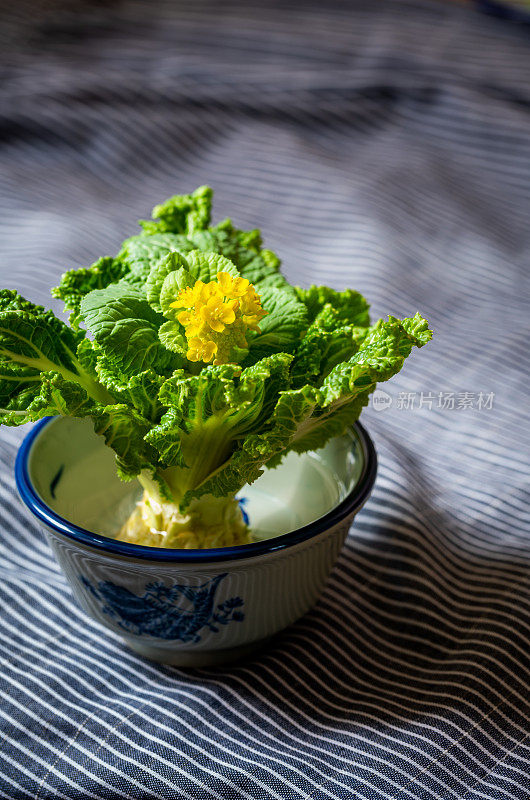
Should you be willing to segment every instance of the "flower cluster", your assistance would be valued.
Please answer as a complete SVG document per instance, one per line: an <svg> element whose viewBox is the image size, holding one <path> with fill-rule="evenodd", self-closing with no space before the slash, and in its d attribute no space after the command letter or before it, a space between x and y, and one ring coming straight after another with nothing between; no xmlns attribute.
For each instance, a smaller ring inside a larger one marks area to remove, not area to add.
<svg viewBox="0 0 530 800"><path fill-rule="evenodd" d="M217 272L217 281L204 282L199 280L191 287L183 289L171 306L182 310L177 316L177 320L184 326L188 347L187 357L190 361L220 364L227 363L232 359L234 348L247 349L246 330L259 331L259 322L267 313L261 306L260 297L247 279L240 277L233 278L228 272Z"/></svg>

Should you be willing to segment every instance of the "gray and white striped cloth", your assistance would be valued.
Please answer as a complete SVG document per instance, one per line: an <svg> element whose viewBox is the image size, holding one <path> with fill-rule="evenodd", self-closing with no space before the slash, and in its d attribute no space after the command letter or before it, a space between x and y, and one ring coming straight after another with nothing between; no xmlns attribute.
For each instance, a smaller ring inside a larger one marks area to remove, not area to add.
<svg viewBox="0 0 530 800"><path fill-rule="evenodd" d="M530 51L527 28L451 3L409 1L225 0L86 2L19 0L4 19L0 108L2 184L0 191L1 282L44 304L61 271L113 252L156 201L207 182L216 190L216 220L230 213L239 227L262 227L267 245L280 254L290 281L356 287L372 301L374 315L425 313L436 336L389 385L384 410L368 409L362 415L379 451L380 469L374 493L352 530L325 593L314 611L277 637L263 653L238 666L187 671L145 663L79 610L42 536L22 510L14 489L13 462L25 430L1 430L0 798L31 798L281 800L530 798L530 700L529 375Z"/></svg>

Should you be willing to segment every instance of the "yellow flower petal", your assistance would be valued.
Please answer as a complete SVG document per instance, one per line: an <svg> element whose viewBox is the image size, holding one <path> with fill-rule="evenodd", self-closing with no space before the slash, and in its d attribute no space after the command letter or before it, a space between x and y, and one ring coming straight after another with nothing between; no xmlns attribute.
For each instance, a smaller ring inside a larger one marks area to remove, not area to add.
<svg viewBox="0 0 530 800"><path fill-rule="evenodd" d="M260 297L246 278L232 276L226 272L220 271L217 275L217 281L204 282L199 280L194 285L181 291L172 306L185 309L177 315L178 321L184 326L188 347L188 360L209 363L215 358L214 364L228 363L235 347L242 349L248 347L245 333L248 329L259 332L258 322L268 313L261 306Z"/></svg>
<svg viewBox="0 0 530 800"><path fill-rule="evenodd" d="M179 323L185 326L189 325L193 318L194 318L191 312L187 310L181 312L177 315L177 319Z"/></svg>
<svg viewBox="0 0 530 800"><path fill-rule="evenodd" d="M203 324L199 321L194 321L187 326L185 331L187 338L200 337L203 331Z"/></svg>
<svg viewBox="0 0 530 800"><path fill-rule="evenodd" d="M245 294L250 284L247 279L240 277L234 278L225 272L217 272L217 278L222 291L225 296L231 299L237 299Z"/></svg>
<svg viewBox="0 0 530 800"><path fill-rule="evenodd" d="M210 340L203 343L203 360L210 361L217 351L218 349L217 344Z"/></svg>
<svg viewBox="0 0 530 800"><path fill-rule="evenodd" d="M214 316L210 315L206 320L211 329L217 333L221 333L225 330L225 326L219 319Z"/></svg>
<svg viewBox="0 0 530 800"><path fill-rule="evenodd" d="M178 295L176 301L170 305L173 307L192 308L195 302L194 297L194 289L188 287L188 288L181 290Z"/></svg>
<svg viewBox="0 0 530 800"><path fill-rule="evenodd" d="M243 321L248 328L259 333L260 329L258 324L260 320L258 316L254 315L244 315L242 318Z"/></svg>
<svg viewBox="0 0 530 800"><path fill-rule="evenodd" d="M238 301L223 302L216 297L211 297L205 305L199 310L200 318L206 322L213 330L219 333L223 332L225 326L233 323L236 319L235 310Z"/></svg>
<svg viewBox="0 0 530 800"><path fill-rule="evenodd" d="M199 361L209 362L217 351L217 344L210 340L205 340L197 337L189 339L188 344L188 349L187 356L188 360L196 362Z"/></svg>
<svg viewBox="0 0 530 800"><path fill-rule="evenodd" d="M252 296L247 295L240 300L240 307L242 314L255 314L259 313L263 311L258 295Z"/></svg>
<svg viewBox="0 0 530 800"><path fill-rule="evenodd" d="M221 271L217 273L217 280L221 290L224 295L226 295L232 290L233 280L232 276L226 272Z"/></svg>
<svg viewBox="0 0 530 800"><path fill-rule="evenodd" d="M233 296L238 297L243 297L248 290L250 283L247 278L237 277L233 283Z"/></svg>
<svg viewBox="0 0 530 800"><path fill-rule="evenodd" d="M234 301L222 303L217 309L221 321L228 325L232 324L235 320L235 308L237 305L237 301L233 300Z"/></svg>

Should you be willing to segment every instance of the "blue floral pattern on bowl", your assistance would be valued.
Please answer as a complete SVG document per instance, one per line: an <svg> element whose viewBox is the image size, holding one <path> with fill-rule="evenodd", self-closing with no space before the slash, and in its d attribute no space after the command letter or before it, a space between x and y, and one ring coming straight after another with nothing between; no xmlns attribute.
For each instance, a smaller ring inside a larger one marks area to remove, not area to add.
<svg viewBox="0 0 530 800"><path fill-rule="evenodd" d="M135 594L125 587L116 585L110 581L101 581L95 586L83 575L78 576L83 584L102 605L102 612L112 618L119 627L131 634L148 636L169 640L179 640L183 642L199 642L201 638L199 632L205 628L214 633L220 630L219 626L226 625L232 621L240 622L245 618L241 609L244 601L239 597L233 597L215 606L215 595L220 582L226 577L227 572L215 577L196 587L181 585L167 586L160 581L147 584L141 596Z"/></svg>

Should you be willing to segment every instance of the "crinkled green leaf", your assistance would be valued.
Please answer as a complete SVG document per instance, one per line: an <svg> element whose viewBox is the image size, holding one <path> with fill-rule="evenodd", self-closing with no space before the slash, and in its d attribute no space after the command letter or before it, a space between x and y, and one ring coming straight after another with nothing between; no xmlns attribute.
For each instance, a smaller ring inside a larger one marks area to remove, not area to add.
<svg viewBox="0 0 530 800"><path fill-rule="evenodd" d="M279 455L288 451L292 439L298 429L311 414L316 405L315 392L311 387L305 387L299 391L281 391L268 425L264 426L262 433L251 433L242 440L232 456L197 487L189 490L183 499L183 505L206 494L210 494L218 497L238 492L244 484L254 482L263 472L264 466Z"/></svg>
<svg viewBox="0 0 530 800"><path fill-rule="evenodd" d="M162 312L166 318L175 321L178 315L183 309L174 307L173 304L182 290L195 282L191 276L190 272L182 268L169 273L166 277L162 285L159 298L159 302ZM182 334L184 329L178 326Z"/></svg>
<svg viewBox="0 0 530 800"><path fill-rule="evenodd" d="M145 233L149 234L169 232L179 234L190 234L197 230L202 230L208 226L210 219L213 191L207 186L201 186L192 193L185 195L176 195L153 208L152 215L153 221L140 221Z"/></svg>
<svg viewBox="0 0 530 800"><path fill-rule="evenodd" d="M143 417L153 422L158 421L161 415L163 410L158 398L158 393L166 378L156 373L151 368L129 378L127 385L120 391L119 400L133 406L139 413Z"/></svg>
<svg viewBox="0 0 530 800"><path fill-rule="evenodd" d="M401 323L403 328L407 333L410 338L412 346L422 347L432 339L432 332L428 326L428 322L417 312L413 318L405 318ZM398 322L400 321L393 317L389 317L389 321ZM410 349L406 354L410 353Z"/></svg>
<svg viewBox="0 0 530 800"><path fill-rule="evenodd" d="M170 273L178 272L178 285L181 290L194 282L190 276L188 263L182 254L173 251L164 257L152 267L144 287L145 294L148 302L155 311L162 312L162 308L160 302L161 291L165 280Z"/></svg>
<svg viewBox="0 0 530 800"><path fill-rule="evenodd" d="M337 365L325 379L319 392L319 402L322 407L326 407L337 401L343 401L349 397L354 397L362 391L375 388L375 384L380 381L386 381L400 370L405 359L410 353L413 346L421 347L433 336L425 321L417 314L415 317L401 321L390 315L388 322L380 320L368 332L356 354L348 361Z"/></svg>
<svg viewBox="0 0 530 800"><path fill-rule="evenodd" d="M75 372L77 364L76 353L77 347L84 337L84 332L74 331L49 311L24 299L14 291L2 290L0 294L0 356L37 369L54 369L58 367Z"/></svg>
<svg viewBox="0 0 530 800"><path fill-rule="evenodd" d="M30 383L21 383L19 391L6 397L4 393L1 399L0 420L2 424L13 426L34 422L46 416L62 415L66 416L81 417L90 416L97 405L80 384L66 379L59 373L48 372L40 374L39 378ZM0 387L6 378L2 376Z"/></svg>
<svg viewBox="0 0 530 800"><path fill-rule="evenodd" d="M216 252L222 255L226 255L226 253L222 252L219 246L219 242L218 238L212 230L199 230L201 231L196 231L188 237L189 250L199 250L205 252Z"/></svg>
<svg viewBox="0 0 530 800"><path fill-rule="evenodd" d="M172 468L168 481L173 494L181 499L189 487L199 483L231 454L232 440L229 429L223 424L233 387L233 378L241 372L236 365L223 365L218 367L206 367L199 375L190 377L182 369L164 383L159 394L160 402L169 409L162 417L159 425L154 426L145 439L156 448L163 466ZM168 474L161 471L162 478Z"/></svg>
<svg viewBox="0 0 530 800"><path fill-rule="evenodd" d="M190 235L185 246L179 248L182 253L195 249L206 252L213 252L224 256L232 262L242 276L246 278L259 289L266 286L284 288L291 287L280 272L280 259L271 250L261 249L261 236L259 230L249 231L242 231L234 228L230 220L225 220L218 225L207 230L197 231Z"/></svg>
<svg viewBox="0 0 530 800"><path fill-rule="evenodd" d="M322 381L336 365L344 361L348 361L356 352L367 333L368 328L341 325L340 314L328 303L317 316L308 329L302 341L296 351L292 369L293 386L298 387L308 383L318 387Z"/></svg>
<svg viewBox="0 0 530 800"><path fill-rule="evenodd" d="M158 330L163 318L152 309L140 291L126 284L118 283L101 290L95 290L84 297L81 303L80 313L82 318L91 332L104 355L124 375L130 377L151 367L157 371L163 373L177 365L176 357L163 346L158 337Z"/></svg>
<svg viewBox="0 0 530 800"><path fill-rule="evenodd" d="M201 232L194 235L192 239L200 250L210 250L220 253L228 258L235 264L241 275L255 285L258 291L263 287L270 286L285 287L289 285L279 271L280 267L280 259L271 251L262 249L261 235L259 230L247 231L238 230L232 225L231 220L227 219L207 232Z"/></svg>
<svg viewBox="0 0 530 800"><path fill-rule="evenodd" d="M261 333L249 337L250 354L246 364L277 352L292 353L299 344L308 326L306 306L297 299L292 292L274 288L265 288L260 291L261 304L268 313L259 323Z"/></svg>
<svg viewBox="0 0 530 800"><path fill-rule="evenodd" d="M186 259L189 271L194 281L200 280L205 283L217 280L217 273L223 271L228 273L234 277L237 277L239 273L235 265L227 258L217 253L203 252L199 250L194 250L186 254Z"/></svg>
<svg viewBox="0 0 530 800"><path fill-rule="evenodd" d="M121 371L116 361L108 357L96 341L85 339L78 350L78 355L83 362L90 363L91 367L95 372L99 381L109 393L117 404L127 404L135 408L142 416L152 421L157 421L162 413L162 408L158 400L158 391L166 379L163 375L158 374L151 368L130 377ZM108 401L105 405L111 405Z"/></svg>
<svg viewBox="0 0 530 800"><path fill-rule="evenodd" d="M317 316L328 303L337 313L337 324L364 327L370 325L369 306L365 299L360 293L349 289L339 292L328 287L312 286L308 289L295 287L297 296L307 307L309 324L313 322Z"/></svg>
<svg viewBox="0 0 530 800"><path fill-rule="evenodd" d="M171 233L161 233L147 236L142 234L131 237L123 242L118 258L125 262L128 266L130 271L127 275L127 281L132 284L141 287L145 284L149 276L151 268L157 264L164 257L173 252L186 253L195 248L185 236Z"/></svg>
<svg viewBox="0 0 530 800"><path fill-rule="evenodd" d="M34 417L30 409L31 404L40 394L42 383L42 374L32 368L24 367L20 365L12 365L2 361L0 365L0 420L2 424L16 426L38 419L38 415Z"/></svg>
<svg viewBox="0 0 530 800"><path fill-rule="evenodd" d="M368 404L370 389L360 392L343 403L338 403L325 409L316 405L316 411L296 433L291 440L289 449L295 452L302 453L319 449L325 446L330 439L344 434L358 419L363 407Z"/></svg>
<svg viewBox="0 0 530 800"><path fill-rule="evenodd" d="M164 384L160 392L160 401L169 408L161 421L147 436L147 440L157 449L164 466L189 467L172 473L171 480L172 490L191 499L201 483L226 462L251 433L269 425L269 421L281 392L289 386L289 368L291 357L286 354L277 354L243 370L235 365L208 367L197 376L189 377L182 371L178 372Z"/></svg>
<svg viewBox="0 0 530 800"><path fill-rule="evenodd" d="M79 312L82 298L92 290L104 288L110 284L118 281L129 273L129 266L119 258L102 257L89 267L69 271L63 274L59 286L52 288L51 293L53 297L63 300L66 309L71 311L69 319L71 325L78 327L80 319Z"/></svg>
<svg viewBox="0 0 530 800"><path fill-rule="evenodd" d="M77 417L84 417L92 414L97 404L89 396L83 386L78 383L66 380L63 376L58 373L51 372L42 375L40 394L34 399L29 410L35 420L47 416L59 415Z"/></svg>
<svg viewBox="0 0 530 800"><path fill-rule="evenodd" d="M51 414L68 414L74 416L84 416L94 403L94 395L100 399L105 395L102 388L97 385L91 364L83 364L77 353L85 344L84 333L73 331L51 312L23 298L16 292L4 289L0 294L0 418L3 424L18 425L33 421Z"/></svg>
<svg viewBox="0 0 530 800"><path fill-rule="evenodd" d="M124 480L130 480L144 470L152 470L157 461L156 452L144 439L152 424L135 409L125 404L116 404L103 407L97 407L92 414L95 431L104 437L105 443L115 451L118 475Z"/></svg>
<svg viewBox="0 0 530 800"><path fill-rule="evenodd" d="M88 338L84 338L78 343L76 357L84 372L94 377L97 377L97 344Z"/></svg>
<svg viewBox="0 0 530 800"><path fill-rule="evenodd" d="M214 416L223 421L223 427L231 431L231 438L238 438L266 421L275 407L279 393L290 385L289 367L293 356L282 353L266 358L243 370L235 364L205 367L197 376L189 376L181 369L165 382L160 392L160 400L164 405L177 410L181 414L183 431L194 432Z"/></svg>
<svg viewBox="0 0 530 800"><path fill-rule="evenodd" d="M259 229L255 229L248 231L237 229L233 224L231 218L226 218L218 224L209 228L209 231L217 236L226 238L220 238L219 241L223 242L223 248L228 251L231 247L231 253L223 253L232 260L242 266L256 254L262 250L263 245L261 233Z"/></svg>
<svg viewBox="0 0 530 800"><path fill-rule="evenodd" d="M183 332L182 326L176 321L172 320L169 320L160 326L158 333L159 338L164 347L170 351L179 354L185 359L188 349L188 344Z"/></svg>
<svg viewBox="0 0 530 800"><path fill-rule="evenodd" d="M179 467L186 468L190 466L185 463L182 452L181 441L183 430L181 426L182 416L177 408L172 407L166 410L159 423L150 430L146 435L146 441L156 450L158 462L161 468L174 467Z"/></svg>
<svg viewBox="0 0 530 800"><path fill-rule="evenodd" d="M99 401L111 399L99 384L88 363L83 365L77 356L78 347L83 346L84 332L74 331L51 312L22 298L15 292L3 289L0 293L0 332L0 407L3 411L5 424L19 424L24 421L24 412L43 392L43 381L48 373L58 373L66 382L79 385L93 399ZM38 418L30 415L27 421Z"/></svg>
<svg viewBox="0 0 530 800"><path fill-rule="evenodd" d="M207 421L212 415L224 413L229 405L234 391L234 379L241 374L241 368L233 363L217 366L207 366L197 375L191 376L183 370L178 370L165 382L160 391L159 398L162 404L179 412L182 420L183 430L188 432L199 427Z"/></svg>
<svg viewBox="0 0 530 800"><path fill-rule="evenodd" d="M262 359L255 364L244 369L241 374L237 390L232 401L235 411L231 418L231 427L237 428L238 436L260 429L271 416L281 392L287 391L291 383L290 368L293 357L286 353L279 353Z"/></svg>
<svg viewBox="0 0 530 800"><path fill-rule="evenodd" d="M151 424L157 423L163 411L157 396L159 388L166 379L162 376L156 374L153 370L149 369L137 375L128 378L117 371L115 365L100 354L98 358L98 374L101 381L113 396L115 405L124 405L137 412ZM150 468L156 469L156 456ZM111 408L110 404L107 409Z"/></svg>
<svg viewBox="0 0 530 800"><path fill-rule="evenodd" d="M53 316L52 312L48 312L44 307L39 306L24 298L15 290L3 289L0 292L0 312L9 311L24 311L31 314L37 315L50 313Z"/></svg>
<svg viewBox="0 0 530 800"><path fill-rule="evenodd" d="M276 286L280 288L290 287L283 275L279 271L280 261L272 251L267 250L263 250L247 261L242 263L240 269L242 276L248 279L256 287L258 291L265 286Z"/></svg>
<svg viewBox="0 0 530 800"><path fill-rule="evenodd" d="M264 389L258 385L257 373L252 385L253 397L243 378L241 368L233 364L208 366L195 376L191 376L183 370L179 370L163 384L159 394L160 401L167 409L159 424L153 428L147 436L147 441L157 449L164 466L194 465L192 470L186 470L180 477L179 481L183 489L190 483L200 482L213 464L214 468L228 457L237 439L258 415L264 404ZM264 367L260 379L262 383L270 376L271 370ZM174 476L174 489L177 480ZM254 403L254 409L248 409Z"/></svg>
<svg viewBox="0 0 530 800"><path fill-rule="evenodd" d="M422 319L417 316L402 322L390 316L389 322L380 321L361 339L358 350L351 359L334 367L318 389L308 384L298 389L281 391L268 425L262 425L262 431L246 436L228 461L184 497L185 503L206 493L219 496L239 490L245 482L251 482L258 478L265 464L276 465L288 451L304 452L324 446L330 438L343 434L357 419L377 381L388 379L400 369L412 346L423 346L432 334Z"/></svg>

